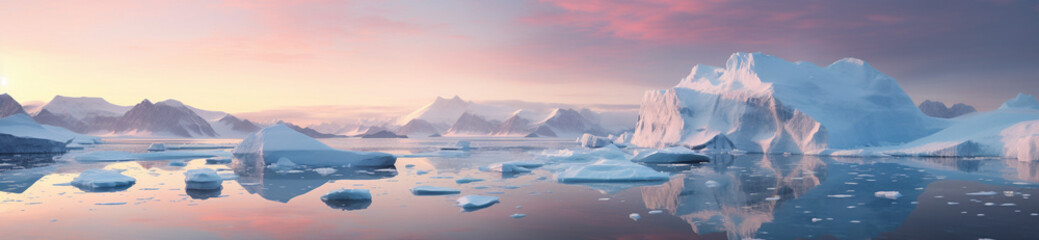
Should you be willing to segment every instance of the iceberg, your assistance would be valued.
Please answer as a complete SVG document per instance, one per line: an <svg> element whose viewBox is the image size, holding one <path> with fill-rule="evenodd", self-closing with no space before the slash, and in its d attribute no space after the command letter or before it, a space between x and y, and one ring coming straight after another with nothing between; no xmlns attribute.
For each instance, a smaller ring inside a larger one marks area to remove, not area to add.
<svg viewBox="0 0 1039 240"><path fill-rule="evenodd" d="M464 211L473 211L485 208L495 204L499 202L499 198L495 196L472 195L468 195L457 199L456 202L457 206L462 207Z"/></svg>
<svg viewBox="0 0 1039 240"><path fill-rule="evenodd" d="M392 167L396 161L396 156L386 153L345 151L332 148L314 139L300 133L282 124L277 124L247 136L232 152L236 155L259 155L270 164L276 159L286 158L299 165L316 166L343 166L366 167Z"/></svg>
<svg viewBox="0 0 1039 240"><path fill-rule="evenodd" d="M724 68L701 65L695 66L689 75L673 88L647 92L644 96L632 142L636 146L657 148L671 146L683 146L698 149L720 136L724 136L739 150L758 153L817 153L829 148L842 149L903 143L934 133L946 124L940 120L924 115L893 78L885 75L859 59L848 58L837 61L825 68L806 62L789 62L773 56L759 53L734 53L728 60Z"/></svg>
<svg viewBox="0 0 1039 240"><path fill-rule="evenodd" d="M411 192L415 195L444 195L459 194L461 191L458 189L444 187L428 186L418 186L411 189Z"/></svg>
<svg viewBox="0 0 1039 240"><path fill-rule="evenodd" d="M487 166L487 170L496 172L505 173L522 173L531 172L535 168L543 166L545 164L538 162L511 161L509 162L497 163Z"/></svg>
<svg viewBox="0 0 1039 240"><path fill-rule="evenodd" d="M124 190L135 184L136 180L135 178L124 175L117 171L100 169L91 169L84 171L71 182L72 185L85 191L92 192L119 191Z"/></svg>
<svg viewBox="0 0 1039 240"><path fill-rule="evenodd" d="M709 157L705 155L699 154L685 147L669 147L671 148L659 149L640 150L632 160L633 162L652 163L697 163L710 161Z"/></svg>
<svg viewBox="0 0 1039 240"><path fill-rule="evenodd" d="M52 130L59 128L49 128L37 123L30 117L23 113L19 113L4 118L0 118L0 153L14 153L18 154L31 153L62 153L67 151L66 145L72 143L75 137L70 135L65 132L57 132Z"/></svg>
<svg viewBox="0 0 1039 240"><path fill-rule="evenodd" d="M465 184L469 183L476 182L484 181L484 179L474 178L469 177L465 177L463 178L457 179L454 181L458 184Z"/></svg>
<svg viewBox="0 0 1039 240"><path fill-rule="evenodd" d="M608 145L613 144L613 141L608 138L600 137L587 133L582 135L578 141L583 147L590 148L599 148L604 147Z"/></svg>
<svg viewBox="0 0 1039 240"><path fill-rule="evenodd" d="M875 193L875 197L880 198L884 198L888 199L895 200L903 196L902 195L901 193L897 191L878 191L876 192Z"/></svg>
<svg viewBox="0 0 1039 240"><path fill-rule="evenodd" d="M184 173L185 177L186 189L207 190L211 190L220 189L222 186L223 178L215 170L208 168L202 168L200 169L195 169L189 170Z"/></svg>
<svg viewBox="0 0 1039 240"><path fill-rule="evenodd" d="M608 182L629 182L652 181L668 181L670 177L665 173L658 172L648 167L627 161L609 160L604 159L588 164L575 164L556 174L557 181L564 183Z"/></svg>

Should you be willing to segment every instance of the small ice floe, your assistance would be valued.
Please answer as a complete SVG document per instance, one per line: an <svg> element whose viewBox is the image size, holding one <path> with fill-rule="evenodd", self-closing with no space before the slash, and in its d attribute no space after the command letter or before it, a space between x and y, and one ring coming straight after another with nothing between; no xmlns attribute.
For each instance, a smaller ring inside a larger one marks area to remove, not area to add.
<svg viewBox="0 0 1039 240"><path fill-rule="evenodd" d="M187 164L186 162L182 161L171 161L167 164L170 166L175 166L179 167L186 166Z"/></svg>
<svg viewBox="0 0 1039 240"><path fill-rule="evenodd" d="M513 214L508 217L512 218L517 219L519 218L522 218L526 216L526 214L522 214L516 213L517 214Z"/></svg>
<svg viewBox="0 0 1039 240"><path fill-rule="evenodd" d="M947 202L947 205L959 205L959 202Z"/></svg>
<svg viewBox="0 0 1039 240"><path fill-rule="evenodd" d="M217 157L213 158L210 158L206 159L206 164L229 164L232 162L232 158L226 157Z"/></svg>
<svg viewBox="0 0 1039 240"><path fill-rule="evenodd" d="M437 175L439 176L435 176L429 177L432 179L452 179L455 177L448 175Z"/></svg>
<svg viewBox="0 0 1039 240"><path fill-rule="evenodd" d="M85 191L117 191L126 189L135 184L136 180L135 178L124 175L116 171L100 169L90 169L83 172L73 180L70 184Z"/></svg>
<svg viewBox="0 0 1039 240"><path fill-rule="evenodd" d="M996 204L992 202L987 202L983 204L985 205L983 206L993 206Z"/></svg>
<svg viewBox="0 0 1039 240"><path fill-rule="evenodd" d="M487 170L496 172L507 173L523 173L530 172L534 169L540 167L544 165L544 163L537 162L517 161L511 161L509 162L497 163L486 166Z"/></svg>
<svg viewBox="0 0 1039 240"><path fill-rule="evenodd" d="M992 196L997 194L996 192L992 191L979 191L981 192L976 192L966 193L966 195L971 196Z"/></svg>
<svg viewBox="0 0 1039 240"><path fill-rule="evenodd" d="M1016 206L1016 204L1014 203L1002 203L1004 204L1000 204L1000 206L1007 207Z"/></svg>
<svg viewBox="0 0 1039 240"><path fill-rule="evenodd" d="M299 167L298 165L289 159L284 157L281 157L274 163L267 166L267 168L271 169L280 170L291 170Z"/></svg>
<svg viewBox="0 0 1039 240"><path fill-rule="evenodd" d="M185 177L186 189L205 190L211 190L220 189L222 186L223 179L215 170L208 168L197 169L189 170L184 173Z"/></svg>
<svg viewBox="0 0 1039 240"><path fill-rule="evenodd" d="M861 223L861 221L859 220L851 220L848 222L853 223Z"/></svg>
<svg viewBox="0 0 1039 240"><path fill-rule="evenodd" d="M581 146L588 148L601 148L614 143L610 139L603 137L596 136L591 134L585 133L578 140Z"/></svg>
<svg viewBox="0 0 1039 240"><path fill-rule="evenodd" d="M166 148L165 144L161 143L154 143L149 146L147 150L150 151L165 151L166 149Z"/></svg>
<svg viewBox="0 0 1039 240"><path fill-rule="evenodd" d="M876 192L875 193L875 197L881 198L885 198L893 200L895 200L903 196L897 191L878 191Z"/></svg>
<svg viewBox="0 0 1039 240"><path fill-rule="evenodd" d="M326 205L332 208L349 211L352 210L359 210L368 208L371 204L372 197L370 191L366 189L338 189L329 192L322 196L321 199Z"/></svg>
<svg viewBox="0 0 1039 240"><path fill-rule="evenodd" d="M854 195L844 194L836 194L832 195L827 195L827 197L832 198L849 198L854 197Z"/></svg>
<svg viewBox="0 0 1039 240"><path fill-rule="evenodd" d="M416 173L416 175L424 175L429 173L429 171L425 170L417 170Z"/></svg>
<svg viewBox="0 0 1039 240"><path fill-rule="evenodd" d="M598 198L598 201L608 201L611 199L609 198Z"/></svg>
<svg viewBox="0 0 1039 240"><path fill-rule="evenodd" d="M95 203L95 205L109 206L120 205L125 205L128 203L126 202L106 202L102 203Z"/></svg>
<svg viewBox="0 0 1039 240"><path fill-rule="evenodd" d="M631 213L630 215L629 213L629 218L635 221L637 221L641 219L641 216L637 213Z"/></svg>
<svg viewBox="0 0 1039 240"><path fill-rule="evenodd" d="M1013 197L1015 193L1014 191L1004 191L1004 196L1009 197Z"/></svg>
<svg viewBox="0 0 1039 240"><path fill-rule="evenodd" d="M407 164L406 163L405 168L411 168L415 167L415 164Z"/></svg>
<svg viewBox="0 0 1039 240"><path fill-rule="evenodd" d="M484 179L475 178L467 177L463 177L465 178L460 178L455 180L456 183L459 184L465 184L475 182L484 181Z"/></svg>
<svg viewBox="0 0 1039 240"><path fill-rule="evenodd" d="M337 170L333 168L314 168L316 169L312 169L312 170L320 175L325 176L330 175L336 172Z"/></svg>
<svg viewBox="0 0 1039 240"><path fill-rule="evenodd" d="M557 173L556 178L559 182L568 183L595 182L629 182L652 181L665 181L669 180L669 174L658 172L648 167L627 161L611 160L604 159L588 164L577 164Z"/></svg>
<svg viewBox="0 0 1039 240"><path fill-rule="evenodd" d="M657 149L651 149L638 151L632 160L633 162L654 163L697 163L710 161L709 157L705 155L697 153L689 148L683 147L669 147L671 148Z"/></svg>
<svg viewBox="0 0 1039 240"><path fill-rule="evenodd" d="M649 213L647 214L659 214L663 213L663 210L652 210L647 212Z"/></svg>
<svg viewBox="0 0 1039 240"><path fill-rule="evenodd" d="M320 198L324 201L368 201L372 200L372 196L369 190L365 189L337 189L325 194Z"/></svg>
<svg viewBox="0 0 1039 240"><path fill-rule="evenodd" d="M704 185L709 188L715 188L719 186L719 183L713 180L709 180L705 182Z"/></svg>
<svg viewBox="0 0 1039 240"><path fill-rule="evenodd" d="M457 206L462 207L464 211L473 211L489 207L499 202L499 198L495 196L472 195L468 195L457 199L456 202Z"/></svg>
<svg viewBox="0 0 1039 240"><path fill-rule="evenodd" d="M781 199L781 197L777 195L776 196L772 196L772 197L765 198L766 201L777 201Z"/></svg>
<svg viewBox="0 0 1039 240"><path fill-rule="evenodd" d="M458 189L444 187L428 186L418 186L411 189L411 192L415 195L442 195L459 194L461 191Z"/></svg>

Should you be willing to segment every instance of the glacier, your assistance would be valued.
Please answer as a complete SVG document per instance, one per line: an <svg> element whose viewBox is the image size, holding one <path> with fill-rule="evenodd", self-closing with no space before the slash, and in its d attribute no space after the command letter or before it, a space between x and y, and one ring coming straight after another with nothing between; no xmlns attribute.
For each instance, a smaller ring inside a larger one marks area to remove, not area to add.
<svg viewBox="0 0 1039 240"><path fill-rule="evenodd" d="M375 152L359 152L334 149L315 139L302 134L282 124L277 124L261 130L246 137L232 152L236 155L254 155L261 156L269 165L277 159L285 158L296 164L321 167L330 166L375 167L392 167L396 161L396 157L391 154Z"/></svg>
<svg viewBox="0 0 1039 240"><path fill-rule="evenodd" d="M632 143L641 147L687 146L696 149L718 144L713 140L723 139L731 142L735 149L759 153L819 153L828 148L843 149L862 147L900 144L932 134L948 124L943 121L923 114L894 79L878 71L862 60L851 58L841 59L824 68L807 62L790 62L777 57L760 53L733 53L723 68L697 64L688 76L673 88L647 92L644 97Z"/></svg>

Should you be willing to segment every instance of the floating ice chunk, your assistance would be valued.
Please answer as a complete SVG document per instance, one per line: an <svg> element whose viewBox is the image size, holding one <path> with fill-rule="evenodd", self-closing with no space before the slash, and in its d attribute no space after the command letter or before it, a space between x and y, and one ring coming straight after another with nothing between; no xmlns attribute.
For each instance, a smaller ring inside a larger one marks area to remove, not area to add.
<svg viewBox="0 0 1039 240"><path fill-rule="evenodd" d="M647 213L649 214L659 214L663 213L663 210L652 210Z"/></svg>
<svg viewBox="0 0 1039 240"><path fill-rule="evenodd" d="M514 214L510 215L510 218L519 219L517 218L522 218L526 216L526 214L522 214L516 213L518 214Z"/></svg>
<svg viewBox="0 0 1039 240"><path fill-rule="evenodd" d="M598 201L608 201L611 199L609 198L598 198Z"/></svg>
<svg viewBox="0 0 1039 240"><path fill-rule="evenodd" d="M966 193L966 195L971 196L992 196L997 194L996 192L992 191L979 191L981 192L976 192Z"/></svg>
<svg viewBox="0 0 1039 240"><path fill-rule="evenodd" d="M444 187L428 186L418 186L411 189L411 192L415 195L442 195L459 194L461 191L458 189Z"/></svg>
<svg viewBox="0 0 1039 240"><path fill-rule="evenodd" d="M154 143L149 146L147 150L150 151L165 151L166 149L166 148L165 144L161 143Z"/></svg>
<svg viewBox="0 0 1039 240"><path fill-rule="evenodd" d="M836 194L832 195L827 195L827 197L832 198L849 198L854 196L855 195L843 194Z"/></svg>
<svg viewBox="0 0 1039 240"><path fill-rule="evenodd" d="M417 172L416 170L416 175L423 175L429 173L429 171L425 170L418 170Z"/></svg>
<svg viewBox="0 0 1039 240"><path fill-rule="evenodd" d="M959 202L947 202L947 205L959 205Z"/></svg>
<svg viewBox="0 0 1039 240"><path fill-rule="evenodd" d="M180 159L203 158L223 156L229 155L228 153L223 151L205 151L201 152L189 151L173 151L159 152L137 153L133 153L118 151L97 151L83 154L73 157L74 160L84 162L101 162L120 161L143 160L161 160Z"/></svg>
<svg viewBox="0 0 1039 240"><path fill-rule="evenodd" d="M247 136L232 152L237 155L261 155L265 161L284 158L288 158L296 164L311 166L340 166L367 167L392 167L396 161L396 156L386 153L345 151L332 148L319 141L302 134L282 124L277 124Z"/></svg>
<svg viewBox="0 0 1039 240"><path fill-rule="evenodd" d="M581 145L588 148L599 148L604 147L613 143L609 138L601 137L596 136L591 134L585 133L577 140Z"/></svg>
<svg viewBox="0 0 1039 240"><path fill-rule="evenodd" d="M186 162L182 161L171 161L167 164L170 166L186 166L187 164Z"/></svg>
<svg viewBox="0 0 1039 240"><path fill-rule="evenodd" d="M781 199L781 197L777 195L778 196L774 196L766 198L765 199L765 200L770 201L777 201Z"/></svg>
<svg viewBox="0 0 1039 240"><path fill-rule="evenodd" d="M465 184L475 182L484 181L484 179L474 178L469 177L465 177L463 178L457 179L454 181L458 184Z"/></svg>
<svg viewBox="0 0 1039 240"><path fill-rule="evenodd" d="M885 198L894 200L899 198L903 195L899 193L901 192L895 191L878 191L876 192L875 193L875 197L881 198Z"/></svg>
<svg viewBox="0 0 1039 240"><path fill-rule="evenodd" d="M205 190L211 190L218 189L222 187L223 178L215 170L208 168L197 169L189 170L184 173L185 177L186 189Z"/></svg>
<svg viewBox="0 0 1039 240"><path fill-rule="evenodd" d="M824 220L820 218L811 218L811 222L813 223L818 222Z"/></svg>
<svg viewBox="0 0 1039 240"><path fill-rule="evenodd" d="M641 219L641 216L637 213L631 213L630 215L629 213L629 218L635 221L637 221Z"/></svg>
<svg viewBox="0 0 1039 240"><path fill-rule="evenodd" d="M545 164L537 162L513 161L508 162L498 163L488 165L487 169L491 171L505 173L520 173L531 172L532 169L540 167Z"/></svg>
<svg viewBox="0 0 1039 240"><path fill-rule="evenodd" d="M416 165L414 164L407 164L406 163L405 168L412 168Z"/></svg>
<svg viewBox="0 0 1039 240"><path fill-rule="evenodd" d="M556 177L559 182L568 183L593 182L627 182L650 181L665 181L669 180L669 174L658 172L648 167L630 162L611 160L601 160L588 164L576 164L558 173Z"/></svg>
<svg viewBox="0 0 1039 240"><path fill-rule="evenodd" d="M324 201L371 201L372 197L369 190L365 189L338 189L329 192L320 198Z"/></svg>
<svg viewBox="0 0 1039 240"><path fill-rule="evenodd" d="M277 162L268 166L268 168L272 169L283 170L288 170L298 168L298 165L289 159L284 157L280 158L279 158Z"/></svg>
<svg viewBox="0 0 1039 240"><path fill-rule="evenodd" d="M315 169L311 169L315 172L323 176L329 175L334 173L338 170L331 168L317 168Z"/></svg>
<svg viewBox="0 0 1039 240"><path fill-rule="evenodd" d="M709 180L704 182L705 186L709 188L715 188L719 186L719 183L713 180Z"/></svg>
<svg viewBox="0 0 1039 240"><path fill-rule="evenodd" d="M75 186L85 191L96 191L121 190L129 187L136 183L136 179L135 178L124 175L116 171L100 169L91 169L84 171L71 182L71 185Z"/></svg>
<svg viewBox="0 0 1039 240"><path fill-rule="evenodd" d="M120 205L125 205L128 203L126 202L106 202L102 203L95 203L95 205L109 206Z"/></svg>
<svg viewBox="0 0 1039 240"><path fill-rule="evenodd" d="M472 195L469 195L456 199L457 206L464 208L462 209L468 211L476 210L488 207L499 202L499 198L495 196Z"/></svg>
<svg viewBox="0 0 1039 240"><path fill-rule="evenodd" d="M555 162L593 161L594 160L604 159L621 160L626 160L632 157L614 145L608 145L608 146L596 149L579 149L575 150L567 149L554 152L543 152L538 158L543 160Z"/></svg>
<svg viewBox="0 0 1039 240"><path fill-rule="evenodd" d="M226 157L218 157L214 158L210 158L206 159L206 164L229 164L232 162L232 158Z"/></svg>
<svg viewBox="0 0 1039 240"><path fill-rule="evenodd" d="M710 160L708 156L697 153L685 147L669 147L671 148L659 149L651 149L639 151L632 160L633 162L656 163L691 163L706 162Z"/></svg>

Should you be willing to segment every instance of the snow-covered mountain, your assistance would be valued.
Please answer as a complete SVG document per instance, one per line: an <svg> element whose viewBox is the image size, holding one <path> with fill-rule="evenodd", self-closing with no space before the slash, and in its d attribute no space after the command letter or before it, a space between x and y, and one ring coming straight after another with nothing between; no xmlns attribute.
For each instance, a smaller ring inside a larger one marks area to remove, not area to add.
<svg viewBox="0 0 1039 240"><path fill-rule="evenodd" d="M225 114L225 116L214 122L210 122L212 127L219 137L230 138L243 138L254 132L258 131L262 128L249 120L240 119L230 114Z"/></svg>
<svg viewBox="0 0 1039 240"><path fill-rule="evenodd" d="M57 95L52 100L42 107L41 111L45 110L55 115L69 117L75 120L83 120L96 117L120 117L132 107L112 104L101 98L89 97L69 97Z"/></svg>
<svg viewBox="0 0 1039 240"><path fill-rule="evenodd" d="M427 121L422 119L412 119L397 130L397 134L403 135L411 137L425 137L441 133L442 131L438 129L433 125Z"/></svg>
<svg viewBox="0 0 1039 240"><path fill-rule="evenodd" d="M1023 93L1019 93L1016 97L1012 99L1007 101L998 108L1000 109L1032 109L1039 110L1039 102L1033 96Z"/></svg>
<svg viewBox="0 0 1039 240"><path fill-rule="evenodd" d="M924 115L911 100L894 79L876 70L862 60L851 58L842 59L826 67L820 67L808 62L789 62L774 56L758 53L734 53L728 60L724 68L702 65L695 66L689 75L673 88L647 92L644 97L632 143L644 147L660 147L678 145L696 147L710 144L720 136L734 144L736 148L752 152L781 153L808 153L819 152L827 148L846 148L904 143L932 134L946 125L943 121Z"/></svg>
<svg viewBox="0 0 1039 240"><path fill-rule="evenodd" d="M4 93L5 94L0 94L0 118L7 117L16 114L26 114L26 112L23 108L21 104L20 104L8 94Z"/></svg>
<svg viewBox="0 0 1039 240"><path fill-rule="evenodd" d="M521 116L520 111L518 111L503 122L493 134L497 136L526 136L533 132L532 124L531 120L526 119Z"/></svg>
<svg viewBox="0 0 1039 240"><path fill-rule="evenodd" d="M533 124L536 129L543 126L551 130L554 134L560 137L576 137L586 133L590 133L594 135L605 136L608 134L606 130L599 126L598 123L587 118L579 112L573 109L567 109L557 108L550 113L548 117L541 121Z"/></svg>
<svg viewBox="0 0 1039 240"><path fill-rule="evenodd" d="M165 101L154 104L146 99L134 106L122 116L112 130L117 134L126 134L144 136L164 136L187 137L216 137L217 133L207 121L185 106L176 102Z"/></svg>
<svg viewBox="0 0 1039 240"><path fill-rule="evenodd" d="M929 116L941 118L952 118L971 113L978 111L972 106L961 103L954 104L952 107L947 107L944 103L936 101L925 100L918 106L923 113Z"/></svg>
<svg viewBox="0 0 1039 240"><path fill-rule="evenodd" d="M456 96L450 99L438 97L433 102L414 111L398 120L397 124L402 126L415 119L422 119L434 125L440 125L439 127L451 126L457 120L465 113L468 111L470 102L463 100L460 97Z"/></svg>
<svg viewBox="0 0 1039 240"><path fill-rule="evenodd" d="M443 134L445 136L462 136L485 135L489 135L495 132L500 124L500 122L489 120L481 116L469 113L463 113L457 120L452 127Z"/></svg>

